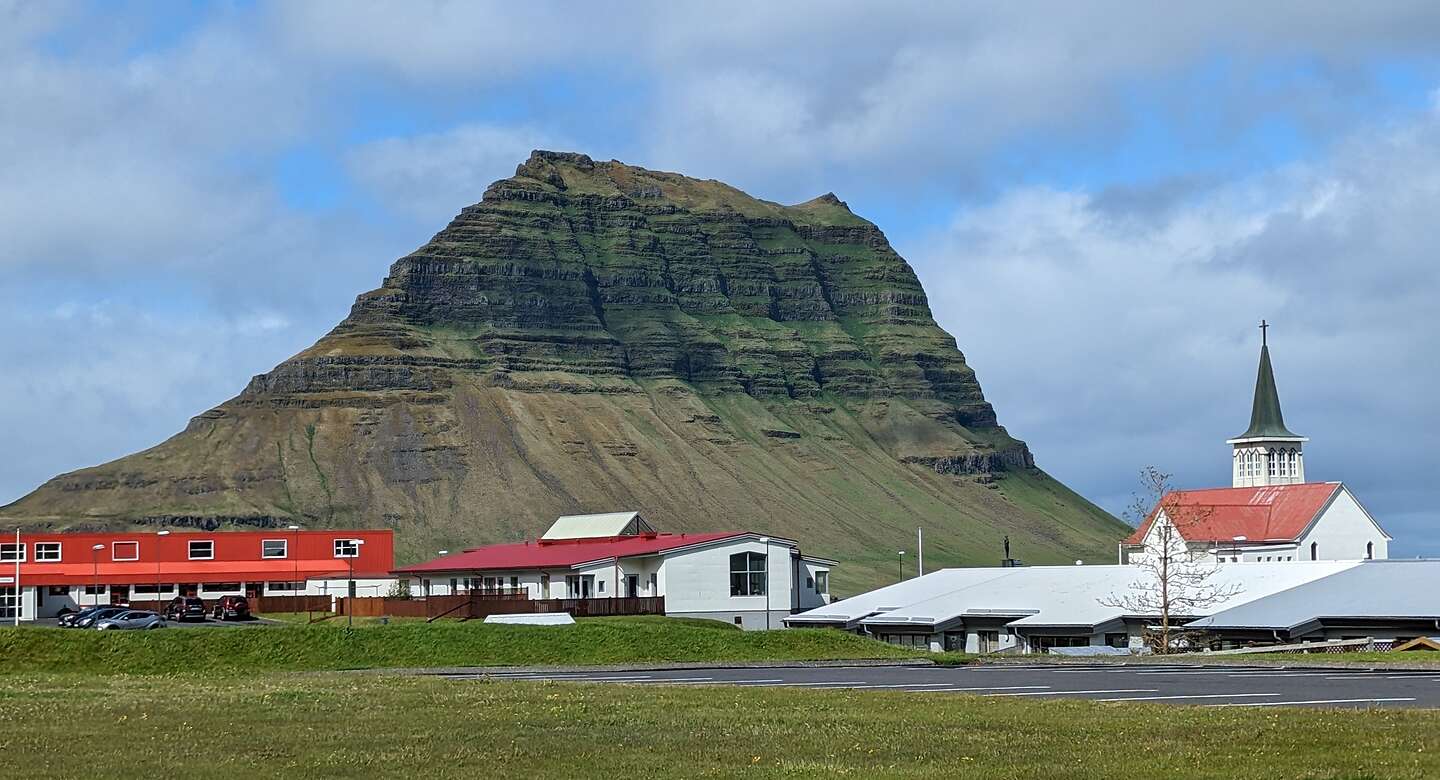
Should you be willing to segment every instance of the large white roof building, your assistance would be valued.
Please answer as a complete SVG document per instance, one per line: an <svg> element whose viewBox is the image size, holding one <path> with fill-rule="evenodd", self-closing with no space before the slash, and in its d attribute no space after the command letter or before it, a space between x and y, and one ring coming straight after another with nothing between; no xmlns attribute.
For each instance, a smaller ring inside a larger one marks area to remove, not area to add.
<svg viewBox="0 0 1440 780"><path fill-rule="evenodd" d="M1052 647L1085 646L1138 647L1144 628L1159 619L1157 615L1137 615L1104 603L1146 576L1137 565L949 569L938 571L792 616L786 622L792 626L827 626L869 634L898 645L973 652L1043 652ZM1440 631L1440 601L1416 595L1414 583L1440 575L1440 561L1303 561L1284 563L1236 563L1217 567L1211 581L1222 591L1236 591L1196 614L1182 616L1194 624L1237 641L1276 641L1350 637L1362 616L1377 616L1361 635L1381 638L1410 637Z"/></svg>

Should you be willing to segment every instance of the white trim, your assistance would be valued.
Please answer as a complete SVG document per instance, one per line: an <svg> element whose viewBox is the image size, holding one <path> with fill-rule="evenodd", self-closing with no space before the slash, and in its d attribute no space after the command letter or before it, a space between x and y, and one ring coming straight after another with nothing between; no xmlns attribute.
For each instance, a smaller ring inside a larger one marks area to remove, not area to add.
<svg viewBox="0 0 1440 780"><path fill-rule="evenodd" d="M214 560L215 548L215 543L213 539L193 539L187 541L187 560ZM206 556L198 556L194 554L194 544L208 543L210 546L210 553Z"/></svg>
<svg viewBox="0 0 1440 780"><path fill-rule="evenodd" d="M138 540L116 540L111 542L111 558L112 562L132 562L140 560L140 545ZM119 558L117 554L117 547L122 544L134 545L134 557L123 558Z"/></svg>
<svg viewBox="0 0 1440 780"><path fill-rule="evenodd" d="M28 543L26 542L10 542L0 542L0 548L10 548L13 550L18 547L18 558L10 557L0 558L0 562L7 563L23 563L28 561L27 556Z"/></svg>
<svg viewBox="0 0 1440 780"><path fill-rule="evenodd" d="M63 554L63 542L59 541L46 541L44 542L33 542L31 543L35 549L34 562L39 563L55 563L62 562ZM53 558L40 558L40 547L43 545L54 545L56 556Z"/></svg>

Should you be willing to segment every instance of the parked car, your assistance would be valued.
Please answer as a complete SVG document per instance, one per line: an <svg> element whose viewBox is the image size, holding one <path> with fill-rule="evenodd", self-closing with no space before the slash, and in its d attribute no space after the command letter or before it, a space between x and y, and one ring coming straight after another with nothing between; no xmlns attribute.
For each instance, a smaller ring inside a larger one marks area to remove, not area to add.
<svg viewBox="0 0 1440 780"><path fill-rule="evenodd" d="M58 617L57 624L61 627L74 627L77 620L81 618L88 617L101 610L111 607L108 605L97 605L95 606L83 607L76 611L63 611Z"/></svg>
<svg viewBox="0 0 1440 780"><path fill-rule="evenodd" d="M73 621L72 626L78 628L91 628L99 621L124 612L130 611L128 607L120 607L108 606L92 610L87 610L89 614L77 618Z"/></svg>
<svg viewBox="0 0 1440 780"><path fill-rule="evenodd" d="M248 601L245 596L233 595L226 595L217 600L213 609L212 616L217 620L236 620L249 619L251 616L248 605Z"/></svg>
<svg viewBox="0 0 1440 780"><path fill-rule="evenodd" d="M123 630L156 629L166 627L164 617L155 612L146 610L126 610L114 615L97 620L93 627L98 630Z"/></svg>
<svg viewBox="0 0 1440 780"><path fill-rule="evenodd" d="M206 620L207 614L205 604L200 598L192 596L177 596L167 604L164 614L166 619L179 622L190 621L197 621L202 622Z"/></svg>

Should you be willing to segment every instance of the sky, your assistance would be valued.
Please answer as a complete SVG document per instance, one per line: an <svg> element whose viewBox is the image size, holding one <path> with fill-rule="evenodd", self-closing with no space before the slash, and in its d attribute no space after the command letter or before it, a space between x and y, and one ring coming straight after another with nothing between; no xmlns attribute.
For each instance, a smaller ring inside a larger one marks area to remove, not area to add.
<svg viewBox="0 0 1440 780"><path fill-rule="evenodd" d="M0 2L0 435L0 504L20 497L51 476L152 446L328 331L398 257L419 246L536 148L560 149L728 182L764 199L794 204L831 190L880 227L921 276L938 322L955 336L1009 432L1029 442L1040 466L1115 513L1130 505L1142 466L1155 465L1184 487L1229 484L1228 438L1246 428L1264 317L1288 427L1307 436L1307 478L1345 481L1393 537L1392 556L1440 556L1440 419L1435 405L1440 327L1440 6L1432 2L989 3L689 2L591 4L474 2Z"/></svg>

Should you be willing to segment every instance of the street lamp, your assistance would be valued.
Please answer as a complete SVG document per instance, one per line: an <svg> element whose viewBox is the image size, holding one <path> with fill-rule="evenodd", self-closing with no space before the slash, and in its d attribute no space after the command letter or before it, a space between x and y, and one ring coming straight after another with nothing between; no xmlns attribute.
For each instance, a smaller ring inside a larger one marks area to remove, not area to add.
<svg viewBox="0 0 1440 780"><path fill-rule="evenodd" d="M359 547L364 544L364 539L351 539L350 541L354 546L354 550L352 555L347 556L347 561L349 568L349 579L347 591L347 629L353 628L353 612L355 607L354 602L356 590L355 586L353 568L354 558L359 556Z"/></svg>
<svg viewBox="0 0 1440 780"><path fill-rule="evenodd" d="M161 608L161 557L160 543L163 538L171 534L170 530L161 530L156 532L157 539L155 548L156 566L155 610L159 612Z"/></svg>
<svg viewBox="0 0 1440 780"><path fill-rule="evenodd" d="M899 580L903 581L904 578L903 573L903 557L905 554L905 550L898 551L899 561Z"/></svg>
<svg viewBox="0 0 1440 780"><path fill-rule="evenodd" d="M99 600L100 588L98 570L98 553L106 547L102 544L96 544L92 546L92 559L94 586L94 605L99 606Z"/></svg>
<svg viewBox="0 0 1440 780"><path fill-rule="evenodd" d="M299 583L299 536L300 526L292 524L286 527L293 533L294 539L294 549L287 550L287 553L292 559L294 567L294 578L291 583L292 605L293 607L293 596L297 595L296 587ZM307 624L309 618L308 601L308 597L306 598L307 608ZM299 594L304 596L304 589L302 589Z"/></svg>
<svg viewBox="0 0 1440 780"><path fill-rule="evenodd" d="M768 537L762 537L758 540L765 545L765 580L764 587L766 603L765 611L766 627L767 632L771 629L770 606L770 538Z"/></svg>

